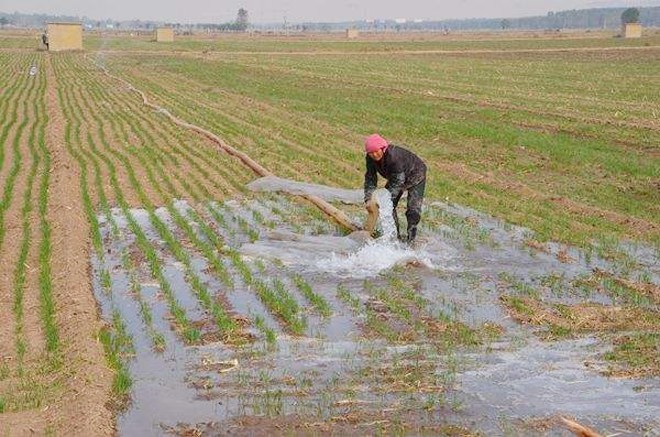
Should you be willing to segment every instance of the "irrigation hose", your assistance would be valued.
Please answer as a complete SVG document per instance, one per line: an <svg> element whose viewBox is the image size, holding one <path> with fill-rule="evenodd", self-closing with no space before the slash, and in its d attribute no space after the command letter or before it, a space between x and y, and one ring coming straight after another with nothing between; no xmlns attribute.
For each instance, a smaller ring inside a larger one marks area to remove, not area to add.
<svg viewBox="0 0 660 437"><path fill-rule="evenodd" d="M168 110L149 101L146 95L142 90L138 89L125 79L114 75L109 72L106 67L93 61L91 61L95 64L108 76L125 84L129 90L133 91L139 94L143 100L143 104L165 115L175 124L198 133L205 137L219 146L222 150L231 155L238 158L243 164L250 168L253 172L262 177L271 176L276 175L258 163L245 153L240 151L229 145L219 137L210 131L196 125L187 122L171 114ZM304 194L293 194L307 200L319 208L322 212L342 226L352 232L361 230L360 226L352 221L345 213L326 201L316 195Z"/></svg>

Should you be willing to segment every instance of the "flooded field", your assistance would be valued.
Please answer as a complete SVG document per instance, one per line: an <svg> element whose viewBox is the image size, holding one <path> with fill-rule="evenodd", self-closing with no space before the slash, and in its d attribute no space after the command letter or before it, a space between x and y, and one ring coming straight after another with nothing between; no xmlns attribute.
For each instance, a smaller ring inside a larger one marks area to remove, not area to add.
<svg viewBox="0 0 660 437"><path fill-rule="evenodd" d="M607 435L659 435L660 383L643 375L616 378L612 365L604 358L618 336L599 329L566 328L559 322L547 323L522 316L533 303L563 309L624 307L630 299L607 281L604 271L659 280L657 255L639 246L626 248L634 263L617 264L566 246L534 243L533 233L459 206L430 201L425 207L420 240L412 249L395 240L388 213L381 217L381 238L367 241L355 235L343 235L322 216L312 217L300 202L286 193L256 193L243 200L209 204L202 228L185 201L152 211L130 209L130 220L119 209L100 219L105 259L94 259L94 288L106 320L120 317L134 342L126 353L133 382L131 398L117 424L119 435L204 434L244 433L251 434L337 432L476 435L571 435L559 422L559 416L575 418ZM256 189L312 192L338 202L360 222L359 192L338 192L326 187L267 182ZM165 223L184 248L186 256L176 255L153 226L152 213ZM154 273L153 262L139 250L135 224L153 244L162 269ZM214 303L222 307L238 328L226 332L219 328ZM192 245L180 230L182 216L206 245ZM635 303L637 309L657 319L657 301L643 298ZM171 309L180 307L198 334L189 335ZM211 246L219 264L212 265L198 247Z"/></svg>

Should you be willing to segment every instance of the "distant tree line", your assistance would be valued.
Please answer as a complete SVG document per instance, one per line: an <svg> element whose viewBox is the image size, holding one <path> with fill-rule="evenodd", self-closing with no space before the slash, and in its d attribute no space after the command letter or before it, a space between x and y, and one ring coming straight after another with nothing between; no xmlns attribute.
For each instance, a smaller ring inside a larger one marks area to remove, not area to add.
<svg viewBox="0 0 660 437"><path fill-rule="evenodd" d="M11 14L0 12L0 26L4 28L8 26L22 28L42 28L47 22L81 22L86 28L97 29L106 29L108 28L130 30L151 30L161 26L167 26L179 31L185 31L194 29L199 30L205 29L223 31L246 31L249 26L249 12L245 9L240 7L235 21L224 23L208 23L184 24L173 22L151 21L136 20L120 21L107 19L103 20L96 20L86 17L59 15L37 14L24 14L16 12Z"/></svg>
<svg viewBox="0 0 660 437"><path fill-rule="evenodd" d="M337 23L303 23L297 26L301 31L337 31L350 28L366 31L412 31L431 30L436 31L459 30L488 30L505 29L522 30L577 29L618 29L622 23L622 14L627 11L626 8L600 8L596 9L571 10L556 12L550 12L546 15L520 18L471 19L451 20L425 21L417 22L409 21L402 23L391 20L357 21ZM660 7L646 7L644 8L629 8L638 11L638 21L645 27L660 27Z"/></svg>
<svg viewBox="0 0 660 437"><path fill-rule="evenodd" d="M320 31L324 32L337 31L352 28L367 31L415 31L428 30L435 31L511 29L516 30L579 29L616 29L620 27L622 20L634 18L645 27L656 26L660 27L660 7L643 7L630 10L623 8L604 8L550 12L543 16L516 18L474 19L403 22L388 20L333 22L290 23L286 29L294 31ZM86 17L38 14L4 13L0 12L0 27L10 26L26 28L42 28L46 22L57 21L70 21L81 22L88 28L111 28L129 30L149 30L163 25L167 25L179 31L195 31L208 30L234 32L240 32L249 29L275 29L282 28L283 23L257 24L249 23L248 11L242 8L237 13L236 20L224 23L205 23L187 24L142 20L119 21L115 20L96 20ZM623 17L624 11L628 14Z"/></svg>

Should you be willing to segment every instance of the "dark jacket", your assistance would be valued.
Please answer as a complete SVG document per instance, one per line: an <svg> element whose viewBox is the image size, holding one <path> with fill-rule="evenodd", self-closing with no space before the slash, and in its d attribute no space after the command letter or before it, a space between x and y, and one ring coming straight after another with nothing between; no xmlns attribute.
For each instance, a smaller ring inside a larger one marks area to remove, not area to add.
<svg viewBox="0 0 660 437"><path fill-rule="evenodd" d="M386 187L390 192L393 199L397 198L402 192L418 184L424 180L426 176L426 165L417 155L399 146L389 144L384 154L383 158L379 161L375 161L366 154L366 169L364 185L364 192L365 202L369 201L373 192L377 187L377 175L379 174L388 181Z"/></svg>

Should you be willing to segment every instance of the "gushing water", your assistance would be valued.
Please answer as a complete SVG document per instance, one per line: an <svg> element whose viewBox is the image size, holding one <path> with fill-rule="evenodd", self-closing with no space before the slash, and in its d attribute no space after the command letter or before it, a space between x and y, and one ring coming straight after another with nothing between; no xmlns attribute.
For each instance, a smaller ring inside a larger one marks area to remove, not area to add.
<svg viewBox="0 0 660 437"><path fill-rule="evenodd" d="M393 210L393 205L389 191L385 189L378 189L373 193L373 197L379 205L379 217L378 222L381 224L382 234L377 240L385 243L394 241L397 236L397 231L396 226L392 212Z"/></svg>
<svg viewBox="0 0 660 437"><path fill-rule="evenodd" d="M373 195L379 206L379 221L382 233L380 237L359 248L357 252L346 254L332 254L330 259L319 261L316 266L327 272L354 277L366 277L376 275L381 271L396 265L412 263L422 264L429 268L434 268L430 255L422 251L415 251L410 247L398 241L396 226L392 212L393 206L390 193L385 189L380 189L375 191Z"/></svg>

